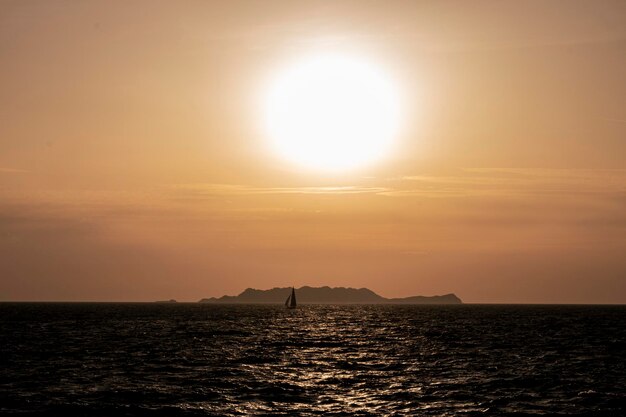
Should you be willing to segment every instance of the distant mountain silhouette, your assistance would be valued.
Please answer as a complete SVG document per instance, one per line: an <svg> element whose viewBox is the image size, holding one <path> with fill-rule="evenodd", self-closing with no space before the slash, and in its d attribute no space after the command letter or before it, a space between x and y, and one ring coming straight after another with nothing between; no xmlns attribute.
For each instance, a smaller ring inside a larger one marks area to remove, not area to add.
<svg viewBox="0 0 626 417"><path fill-rule="evenodd" d="M314 287L304 286L296 290L299 304L423 304L462 304L461 300L454 294L449 294L437 296L415 296L403 298L385 298L366 288L359 289L340 287L331 288L327 286L323 287ZM219 298L214 297L201 299L201 303L247 303L251 304L266 303L284 303L291 291L291 287L262 290L248 288L237 296L223 296Z"/></svg>

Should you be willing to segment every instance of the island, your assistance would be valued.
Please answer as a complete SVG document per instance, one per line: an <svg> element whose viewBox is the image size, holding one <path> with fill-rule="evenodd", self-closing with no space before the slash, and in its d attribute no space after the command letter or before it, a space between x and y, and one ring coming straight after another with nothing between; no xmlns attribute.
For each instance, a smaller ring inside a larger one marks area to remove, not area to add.
<svg viewBox="0 0 626 417"><path fill-rule="evenodd" d="M304 286L295 289L298 304L462 304L461 299L454 294L450 294L431 296L414 296L403 298L385 298L366 288L325 287L316 287ZM291 287L285 287L263 290L249 288L236 296L228 296L204 298L198 302L202 303L241 304L269 304L284 303L291 292Z"/></svg>

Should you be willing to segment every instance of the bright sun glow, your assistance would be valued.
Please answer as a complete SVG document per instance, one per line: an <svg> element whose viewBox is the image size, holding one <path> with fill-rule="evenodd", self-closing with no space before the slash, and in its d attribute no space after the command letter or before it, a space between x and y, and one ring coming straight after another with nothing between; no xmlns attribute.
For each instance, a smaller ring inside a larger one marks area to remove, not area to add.
<svg viewBox="0 0 626 417"><path fill-rule="evenodd" d="M369 164L381 158L388 152L397 133L399 122L399 100L398 93L388 77L377 68L368 62L341 55L313 56L297 62L278 73L270 86L264 106L266 128L276 151L285 159L311 169L331 171L342 171Z"/></svg>

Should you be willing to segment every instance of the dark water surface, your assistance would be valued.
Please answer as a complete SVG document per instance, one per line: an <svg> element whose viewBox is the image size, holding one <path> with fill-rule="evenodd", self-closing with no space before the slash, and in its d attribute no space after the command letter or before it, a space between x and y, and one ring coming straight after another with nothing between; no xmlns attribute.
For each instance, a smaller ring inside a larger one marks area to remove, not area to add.
<svg viewBox="0 0 626 417"><path fill-rule="evenodd" d="M350 415L498 416L553 415L626 416L626 307L618 306L306 306L290 311L278 306L221 306L197 304L86 304L0 303L0 415L168 416L231 415Z"/></svg>

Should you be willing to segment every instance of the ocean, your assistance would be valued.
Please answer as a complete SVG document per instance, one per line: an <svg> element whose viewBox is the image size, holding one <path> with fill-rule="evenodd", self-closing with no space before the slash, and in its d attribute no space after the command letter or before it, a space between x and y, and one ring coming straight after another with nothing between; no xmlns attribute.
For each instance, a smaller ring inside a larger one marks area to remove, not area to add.
<svg viewBox="0 0 626 417"><path fill-rule="evenodd" d="M420 416L525 416L548 415L594 416L626 416L626 306L486 305L411 306L377 305L305 305L290 311L279 305L214 305L195 303L160 304L152 303L0 303L0 416L238 416L253 415L296 416L300 415L359 416L411 415Z"/></svg>

